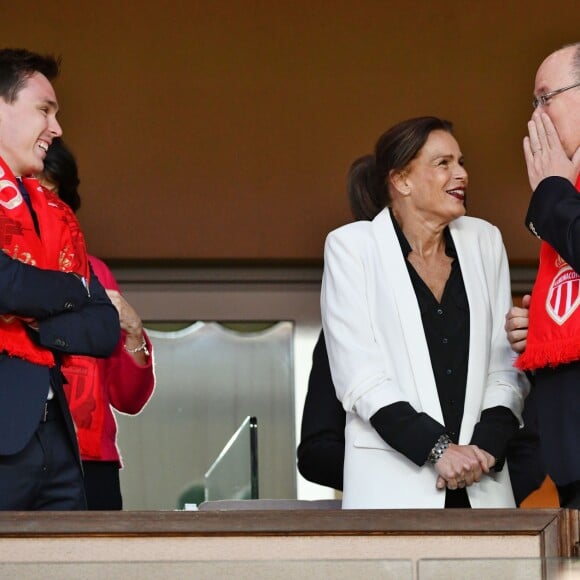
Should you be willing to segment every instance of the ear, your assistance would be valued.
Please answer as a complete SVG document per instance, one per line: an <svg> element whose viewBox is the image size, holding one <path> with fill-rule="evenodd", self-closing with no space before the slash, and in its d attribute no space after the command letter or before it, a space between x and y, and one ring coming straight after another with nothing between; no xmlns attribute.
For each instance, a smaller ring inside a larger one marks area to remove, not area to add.
<svg viewBox="0 0 580 580"><path fill-rule="evenodd" d="M407 177L408 175L405 169L401 170L391 170L388 176L388 181L389 185L395 189L399 194L406 196L410 194L411 190Z"/></svg>

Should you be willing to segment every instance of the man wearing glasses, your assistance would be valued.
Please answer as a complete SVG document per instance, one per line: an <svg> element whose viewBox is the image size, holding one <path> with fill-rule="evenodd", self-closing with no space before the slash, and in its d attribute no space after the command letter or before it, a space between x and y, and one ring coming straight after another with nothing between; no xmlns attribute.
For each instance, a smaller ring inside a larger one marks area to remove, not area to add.
<svg viewBox="0 0 580 580"><path fill-rule="evenodd" d="M507 316L506 329L514 350L521 353L516 363L519 368L533 372L541 445L547 471L557 486L562 507L580 508L580 349L580 51L580 41L559 49L544 60L536 73L533 104L535 110L528 124L528 135L524 140L524 151L529 180L533 192L526 218L526 225L532 233L542 240L539 268L532 295L524 297L523 308L512 308Z"/></svg>

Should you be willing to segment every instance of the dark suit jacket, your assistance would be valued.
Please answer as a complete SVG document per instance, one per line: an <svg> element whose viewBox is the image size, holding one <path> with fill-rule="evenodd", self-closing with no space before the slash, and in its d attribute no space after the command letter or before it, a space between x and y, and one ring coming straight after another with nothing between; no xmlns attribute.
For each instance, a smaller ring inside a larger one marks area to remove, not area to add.
<svg viewBox="0 0 580 580"><path fill-rule="evenodd" d="M541 441L546 465L549 474L559 487L574 481L580 481L580 463L577 458L580 435L580 360L568 364L538 369L535 374L535 393L538 403L538 422ZM543 179L532 195L526 218L526 225L532 232L553 247L558 253L576 272L580 272L580 195L572 183L563 178L554 176Z"/></svg>
<svg viewBox="0 0 580 580"><path fill-rule="evenodd" d="M548 177L541 182L533 193L526 218L526 226L536 235L551 245L558 253L576 272L580 272L580 195L572 183L562 177Z"/></svg>
<svg viewBox="0 0 580 580"><path fill-rule="evenodd" d="M78 277L72 274L38 269L10 258L0 250L0 313L34 317L39 323L38 333L30 332L40 345L52 349L58 360L61 353L70 353L104 357L112 353L119 340L120 331L117 312L95 276L91 276L90 296ZM0 344L0 455L12 455L22 450L32 437L40 422L50 385L62 407L75 446L76 438L62 389L63 380L59 365L51 369L5 354Z"/></svg>

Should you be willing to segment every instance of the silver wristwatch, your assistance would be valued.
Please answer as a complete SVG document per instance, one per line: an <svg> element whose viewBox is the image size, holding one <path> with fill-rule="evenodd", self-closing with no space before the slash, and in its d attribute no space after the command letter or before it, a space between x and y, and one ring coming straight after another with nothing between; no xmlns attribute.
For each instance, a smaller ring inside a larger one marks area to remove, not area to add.
<svg viewBox="0 0 580 580"><path fill-rule="evenodd" d="M450 438L447 434L442 434L438 439L428 456L427 461L433 465L435 465L452 442Z"/></svg>

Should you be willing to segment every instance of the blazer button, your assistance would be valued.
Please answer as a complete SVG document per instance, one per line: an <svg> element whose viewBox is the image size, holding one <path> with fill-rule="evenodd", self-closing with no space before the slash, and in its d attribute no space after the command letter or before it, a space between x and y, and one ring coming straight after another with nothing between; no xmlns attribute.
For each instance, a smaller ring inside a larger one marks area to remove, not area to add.
<svg viewBox="0 0 580 580"><path fill-rule="evenodd" d="M72 302L68 301L64 303L64 310L66 311L70 311L74 309L74 305Z"/></svg>
<svg viewBox="0 0 580 580"><path fill-rule="evenodd" d="M67 346L66 341L60 338L58 338L54 340L54 345L57 347L63 348Z"/></svg>

